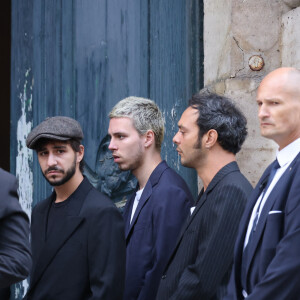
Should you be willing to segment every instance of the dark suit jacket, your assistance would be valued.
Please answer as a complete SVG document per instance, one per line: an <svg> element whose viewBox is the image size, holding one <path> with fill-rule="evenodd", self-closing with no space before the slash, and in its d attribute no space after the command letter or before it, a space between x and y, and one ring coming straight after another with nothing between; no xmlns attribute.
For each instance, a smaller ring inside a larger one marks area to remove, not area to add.
<svg viewBox="0 0 300 300"><path fill-rule="evenodd" d="M50 206L55 199L55 194L35 206L32 213L32 244L33 264L30 287L25 299L40 300L71 300L98 299L115 300L122 299L125 273L125 245L123 220L118 210L108 198L92 187L86 177L77 189L71 196L65 219L59 219L58 230L52 230L46 240L46 233L47 217Z"/></svg>
<svg viewBox="0 0 300 300"><path fill-rule="evenodd" d="M249 295L246 299L253 300L267 299L278 300L296 300L300 299L300 196L300 153L294 160L279 180L271 192L262 211L255 234L252 239L250 245L247 265L247 285L246 290ZM244 241L250 217L254 206L258 198L269 175L272 164L265 171L252 194L240 224L240 228L235 248L234 265L232 274L228 288L228 296L224 299L243 299L240 276L241 272L241 263Z"/></svg>
<svg viewBox="0 0 300 300"><path fill-rule="evenodd" d="M251 186L247 180L240 172L236 162L232 162L221 169L215 176L208 186L205 192L201 191L199 200L193 213L188 219L182 230L174 250L165 269L161 280L157 297L158 300L171 300L199 299L203 300L212 299L219 299L224 292L228 282L232 264L234 244L238 229L238 225L243 212L246 201L252 190Z"/></svg>
<svg viewBox="0 0 300 300"><path fill-rule="evenodd" d="M7 293L10 285L26 278L30 272L31 264L31 256L29 240L29 219L21 207L18 201L17 186L17 181L15 177L9 173L1 169L0 170L0 288L7 288ZM0 295L3 295L0 291Z"/></svg>
<svg viewBox="0 0 300 300"><path fill-rule="evenodd" d="M124 217L126 225L126 238L127 252L125 292L124 299L129 300L137 299L144 300L154 300L162 272L172 249L174 246L181 227L189 212L190 207L192 203L192 197L186 184L182 178L163 161L155 169L152 173L145 187L131 223L130 220L135 195L127 202L124 213Z"/></svg>

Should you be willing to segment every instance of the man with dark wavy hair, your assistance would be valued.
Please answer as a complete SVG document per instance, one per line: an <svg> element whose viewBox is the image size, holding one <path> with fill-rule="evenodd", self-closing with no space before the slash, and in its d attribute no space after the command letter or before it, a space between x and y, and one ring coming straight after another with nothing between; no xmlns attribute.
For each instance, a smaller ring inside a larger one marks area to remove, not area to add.
<svg viewBox="0 0 300 300"><path fill-rule="evenodd" d="M196 169L203 185L195 207L191 209L191 214L181 231L175 247L165 268L160 283L157 300L220 299L225 292L230 273L233 260L233 250L239 223L247 198L252 190L251 185L241 173L236 162L235 155L241 148L247 134L246 119L230 100L218 95L205 92L192 96L187 108L182 115L178 123L179 130L173 139L184 166Z"/></svg>

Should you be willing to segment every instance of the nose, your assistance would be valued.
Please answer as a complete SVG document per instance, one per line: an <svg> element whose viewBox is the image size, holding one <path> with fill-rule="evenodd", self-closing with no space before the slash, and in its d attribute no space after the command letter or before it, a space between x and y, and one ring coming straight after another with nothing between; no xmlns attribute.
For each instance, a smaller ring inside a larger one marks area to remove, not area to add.
<svg viewBox="0 0 300 300"><path fill-rule="evenodd" d="M110 149L111 151L116 150L116 147L114 143L114 139L112 137L111 139L108 147L109 151Z"/></svg>
<svg viewBox="0 0 300 300"><path fill-rule="evenodd" d="M177 132L173 138L173 144L174 142L177 146L178 145L180 141L179 140L179 132Z"/></svg>
<svg viewBox="0 0 300 300"><path fill-rule="evenodd" d="M266 106L267 105L261 104L259 107L258 111L258 115L259 119L262 119L269 116L269 112Z"/></svg>
<svg viewBox="0 0 300 300"><path fill-rule="evenodd" d="M50 153L49 154L48 159L47 164L48 162L48 166L52 166L57 164L56 156L54 154Z"/></svg>

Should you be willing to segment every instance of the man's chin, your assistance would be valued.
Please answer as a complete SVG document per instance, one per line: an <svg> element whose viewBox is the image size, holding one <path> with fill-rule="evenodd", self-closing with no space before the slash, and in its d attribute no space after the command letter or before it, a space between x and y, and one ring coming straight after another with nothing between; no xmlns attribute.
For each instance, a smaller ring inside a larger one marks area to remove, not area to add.
<svg viewBox="0 0 300 300"><path fill-rule="evenodd" d="M48 183L52 186L59 186L63 184L63 182L64 184L63 179L57 180L59 179L54 180L56 179L47 179Z"/></svg>
<svg viewBox="0 0 300 300"><path fill-rule="evenodd" d="M44 175L44 177L51 186L59 186L65 183L65 177L61 177L53 176L48 177Z"/></svg>
<svg viewBox="0 0 300 300"><path fill-rule="evenodd" d="M260 132L262 137L269 139L273 139L273 137L272 133L268 132L264 130L260 130L262 131Z"/></svg>
<svg viewBox="0 0 300 300"><path fill-rule="evenodd" d="M120 171L126 171L131 170L127 167L129 166L121 165L119 164L118 166Z"/></svg>
<svg viewBox="0 0 300 300"><path fill-rule="evenodd" d="M192 168L194 167L190 164L188 164L190 163L181 159L181 165L187 168Z"/></svg>

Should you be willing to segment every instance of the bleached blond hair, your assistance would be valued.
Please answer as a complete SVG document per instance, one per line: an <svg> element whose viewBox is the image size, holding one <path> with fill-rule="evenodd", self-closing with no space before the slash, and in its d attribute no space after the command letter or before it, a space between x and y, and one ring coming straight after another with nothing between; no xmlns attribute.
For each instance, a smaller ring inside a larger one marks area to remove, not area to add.
<svg viewBox="0 0 300 300"><path fill-rule="evenodd" d="M110 119L114 118L118 118L125 117L132 119L134 127L140 135L144 134L149 130L153 130L155 137L155 145L158 150L160 150L164 136L164 119L161 112L159 108L154 101L144 98L131 96L118 102L113 108L109 114Z"/></svg>

